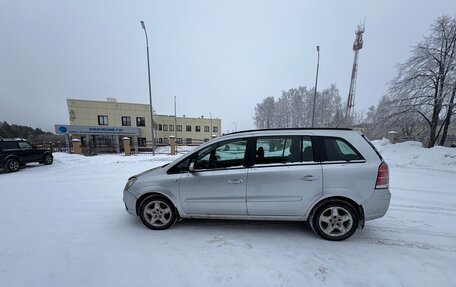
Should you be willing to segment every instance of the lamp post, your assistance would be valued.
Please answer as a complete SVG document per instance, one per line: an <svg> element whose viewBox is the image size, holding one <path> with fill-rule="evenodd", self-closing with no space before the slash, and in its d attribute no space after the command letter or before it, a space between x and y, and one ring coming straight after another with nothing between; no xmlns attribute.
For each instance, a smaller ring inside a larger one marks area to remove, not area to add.
<svg viewBox="0 0 456 287"><path fill-rule="evenodd" d="M151 86L150 71L149 56L149 52L148 37L144 21L140 21L142 29L144 30L146 39L147 54L147 58L148 78L149 94L150 106L151 126L151 131L152 135L151 140L152 138L152 152L154 156L155 154L155 147L154 130L153 111L152 101Z"/></svg>
<svg viewBox="0 0 456 287"><path fill-rule="evenodd" d="M313 100L313 104L312 117L311 125L312 129L314 126L315 110L317 91L318 78L319 68L320 48L321 47L317 46L316 45L317 55L318 53L317 64L316 74L315 87Z"/></svg>

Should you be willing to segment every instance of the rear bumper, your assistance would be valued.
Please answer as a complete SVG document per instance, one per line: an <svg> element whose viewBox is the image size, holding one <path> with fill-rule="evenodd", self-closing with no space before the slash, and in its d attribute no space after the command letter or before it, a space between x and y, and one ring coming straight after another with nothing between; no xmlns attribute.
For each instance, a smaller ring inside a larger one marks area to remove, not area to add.
<svg viewBox="0 0 456 287"><path fill-rule="evenodd" d="M391 198L391 194L388 188L384 189L375 189L371 197L362 203L362 205L364 212L365 220L371 220L379 218L384 216L388 210Z"/></svg>
<svg viewBox="0 0 456 287"><path fill-rule="evenodd" d="M128 213L134 216L137 216L136 211L136 204L137 198L135 197L129 192L125 190L123 192L123 199L125 206L126 209Z"/></svg>

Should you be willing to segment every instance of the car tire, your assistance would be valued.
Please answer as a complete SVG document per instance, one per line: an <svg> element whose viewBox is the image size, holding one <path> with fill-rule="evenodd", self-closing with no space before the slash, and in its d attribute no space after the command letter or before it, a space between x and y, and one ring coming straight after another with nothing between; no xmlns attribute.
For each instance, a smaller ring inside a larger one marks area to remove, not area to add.
<svg viewBox="0 0 456 287"><path fill-rule="evenodd" d="M46 154L43 156L42 163L45 165L51 165L53 162L53 156L50 154Z"/></svg>
<svg viewBox="0 0 456 287"><path fill-rule="evenodd" d="M16 159L8 159L5 165L5 169L9 172L15 172L19 171L20 167L21 167L21 163Z"/></svg>
<svg viewBox="0 0 456 287"><path fill-rule="evenodd" d="M176 220L176 212L175 208L171 202L165 198L160 196L153 196L148 198L147 198L141 203L139 215L144 225L151 229L156 230L163 230L169 228Z"/></svg>
<svg viewBox="0 0 456 287"><path fill-rule="evenodd" d="M337 199L331 199L323 202L317 205L313 210L310 216L309 222L312 229L317 235L324 239L332 241L339 241L344 240L352 236L358 227L359 219L358 215L354 207L349 203L343 200Z"/></svg>

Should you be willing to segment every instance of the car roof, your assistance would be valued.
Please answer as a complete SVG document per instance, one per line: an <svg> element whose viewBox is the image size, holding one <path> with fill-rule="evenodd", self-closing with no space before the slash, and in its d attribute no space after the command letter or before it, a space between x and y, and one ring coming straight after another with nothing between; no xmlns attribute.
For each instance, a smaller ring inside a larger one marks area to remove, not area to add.
<svg viewBox="0 0 456 287"><path fill-rule="evenodd" d="M336 135L341 133L354 132L358 133L359 132L349 128L278 128L276 129L261 129L247 130L230 133L222 135L221 138L226 137L248 135L297 135L301 134L316 135L329 135L333 134Z"/></svg>

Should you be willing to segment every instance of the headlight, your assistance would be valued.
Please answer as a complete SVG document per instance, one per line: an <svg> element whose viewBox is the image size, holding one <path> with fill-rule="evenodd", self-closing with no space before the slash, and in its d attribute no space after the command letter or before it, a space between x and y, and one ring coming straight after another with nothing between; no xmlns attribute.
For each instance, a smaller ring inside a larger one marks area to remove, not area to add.
<svg viewBox="0 0 456 287"><path fill-rule="evenodd" d="M129 178L129 179L124 189L125 190L129 190L129 189L134 183L137 179L136 177L133 177Z"/></svg>

